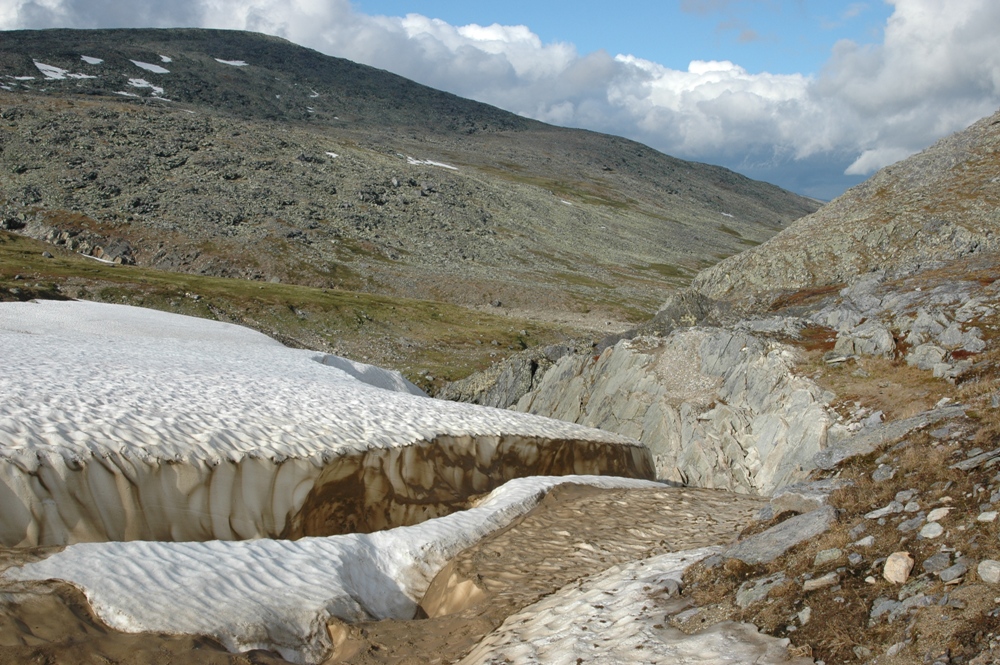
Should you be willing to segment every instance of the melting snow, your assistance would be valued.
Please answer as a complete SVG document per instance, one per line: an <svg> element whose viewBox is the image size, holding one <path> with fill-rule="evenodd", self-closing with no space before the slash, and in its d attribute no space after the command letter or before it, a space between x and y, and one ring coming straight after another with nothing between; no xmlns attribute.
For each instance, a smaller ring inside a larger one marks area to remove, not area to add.
<svg viewBox="0 0 1000 665"><path fill-rule="evenodd" d="M143 79L137 78L130 78L128 84L133 87L140 88L150 88L154 95L162 95L164 91L163 87L156 86Z"/></svg>
<svg viewBox="0 0 1000 665"><path fill-rule="evenodd" d="M227 60L215 58L216 61L223 64L239 67L243 67L248 66L248 63L242 60Z"/></svg>
<svg viewBox="0 0 1000 665"><path fill-rule="evenodd" d="M162 74L170 73L168 70L158 65L139 61L131 60L132 63L138 67L153 73Z"/></svg>
<svg viewBox="0 0 1000 665"><path fill-rule="evenodd" d="M419 160L406 155L407 163L411 165L426 165L435 166L452 170L458 170L458 168L447 164L430 160Z"/></svg>
<svg viewBox="0 0 1000 665"><path fill-rule="evenodd" d="M477 507L417 525L368 534L357 534L290 541L262 540L237 542L173 543L143 542L89 543L72 546L44 560L5 572L6 577L23 580L63 579L83 588L95 610L111 627L128 632L150 631L214 636L232 650L277 649L283 657L300 662L320 660L331 644L324 624L331 617L354 621L370 618L412 618L421 597L438 571L457 553L531 509L549 488L568 481L610 488L647 488L663 486L649 481L587 476L517 478L494 491Z"/></svg>
<svg viewBox="0 0 1000 665"><path fill-rule="evenodd" d="M169 63L172 62L172 58L168 56L164 55L160 55L161 62L165 63Z"/></svg>
<svg viewBox="0 0 1000 665"><path fill-rule="evenodd" d="M459 665L480 665L484 663L544 663L548 665L573 665L579 663L683 663L689 665L741 665L747 663L765 665L813 663L809 658L790 658L787 651L789 640L759 634L753 625L725 622L691 635L664 625L663 597L657 600L656 595L679 584L685 568L715 552L716 547L667 554L614 567L602 573L568 585L556 593L510 617L467 656Z"/></svg>
<svg viewBox="0 0 1000 665"><path fill-rule="evenodd" d="M104 60L99 58L81 55L81 59L88 64L94 65L99 64L103 64Z"/></svg>
<svg viewBox="0 0 1000 665"><path fill-rule="evenodd" d="M64 69L36 61L33 62L46 79L57 80L64 80L68 78L77 79L90 79L97 78L94 76L76 73L72 73Z"/></svg>

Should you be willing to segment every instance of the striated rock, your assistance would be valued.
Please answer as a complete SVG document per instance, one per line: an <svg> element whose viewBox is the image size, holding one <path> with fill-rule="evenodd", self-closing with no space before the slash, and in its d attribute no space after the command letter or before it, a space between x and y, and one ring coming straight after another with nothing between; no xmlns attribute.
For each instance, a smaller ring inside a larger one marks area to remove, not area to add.
<svg viewBox="0 0 1000 665"><path fill-rule="evenodd" d="M827 531L836 520L836 510L829 505L810 513L794 516L761 533L748 538L731 547L721 555L725 558L736 558L750 565L754 565L771 562L793 547L816 537Z"/></svg>
<svg viewBox="0 0 1000 665"><path fill-rule="evenodd" d="M895 552L888 557L884 565L883 576L889 582L895 584L905 584L914 565L914 561L908 552Z"/></svg>
<svg viewBox="0 0 1000 665"><path fill-rule="evenodd" d="M816 467L826 470L831 470L844 460L852 457L869 454L882 445L898 439L913 431L939 421L964 415L966 408L960 406L946 406L928 411L906 419L890 422L871 428L867 428L843 442L819 452L814 459Z"/></svg>
<svg viewBox="0 0 1000 665"><path fill-rule="evenodd" d="M545 373L562 357L574 353L575 348L564 345L551 345L545 347L530 349L514 355L482 372L474 374L467 378L447 384L435 396L441 399L465 402L499 408L508 408L514 406L522 396L538 386Z"/></svg>
<svg viewBox="0 0 1000 665"><path fill-rule="evenodd" d="M658 477L667 481L748 492L767 493L801 479L813 468L812 457L825 446L826 432L832 420L824 404L828 396L811 381L793 374L795 356L790 347L747 332L715 328L689 328L675 331L666 338L642 337L620 341L597 356L565 356L545 375L538 387L518 401L517 409L621 433L644 442L652 451Z"/></svg>

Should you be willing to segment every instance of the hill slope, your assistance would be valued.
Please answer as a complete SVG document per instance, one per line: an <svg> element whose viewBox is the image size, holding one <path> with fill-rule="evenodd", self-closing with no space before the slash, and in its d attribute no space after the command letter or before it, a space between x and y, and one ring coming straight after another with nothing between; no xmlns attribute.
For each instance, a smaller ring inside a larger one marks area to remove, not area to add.
<svg viewBox="0 0 1000 665"><path fill-rule="evenodd" d="M677 160L630 141L596 133L552 127L274 38L249 33L201 30L8 31L0 44L0 169L10 174L1 201L6 227L109 259L186 272L356 289L470 305L496 303L533 310L583 312L634 318L654 309L667 289L686 283L698 269L766 239L794 219L815 209L817 203L720 168Z"/></svg>

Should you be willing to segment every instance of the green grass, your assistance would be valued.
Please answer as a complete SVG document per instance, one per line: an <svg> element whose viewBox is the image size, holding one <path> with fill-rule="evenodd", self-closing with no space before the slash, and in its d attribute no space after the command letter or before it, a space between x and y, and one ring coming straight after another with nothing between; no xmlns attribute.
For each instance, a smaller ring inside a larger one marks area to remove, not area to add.
<svg viewBox="0 0 1000 665"><path fill-rule="evenodd" d="M333 352L352 358L397 369L427 388L426 373L433 375L435 384L460 378L487 366L498 357L532 345L557 342L569 333L562 328L470 310L446 303L391 297L361 292L177 273L137 267L108 265L53 246L16 235L0 232L0 300L71 297L139 306L247 325L290 345ZM43 251L49 251L55 258L43 258Z"/></svg>

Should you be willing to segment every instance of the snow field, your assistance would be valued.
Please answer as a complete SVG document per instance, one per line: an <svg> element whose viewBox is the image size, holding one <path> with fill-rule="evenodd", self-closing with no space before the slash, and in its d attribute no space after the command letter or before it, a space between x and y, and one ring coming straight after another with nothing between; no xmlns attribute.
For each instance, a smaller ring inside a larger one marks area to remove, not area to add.
<svg viewBox="0 0 1000 665"><path fill-rule="evenodd" d="M644 447L625 437L525 414L428 399L397 373L319 353L289 349L261 334L238 326L132 307L83 302L44 302L0 304L0 502L0 543L10 547L110 540L197 540L322 535L410 524L455 510L470 495L484 492L517 475L580 473L652 477L651 458Z"/></svg>

